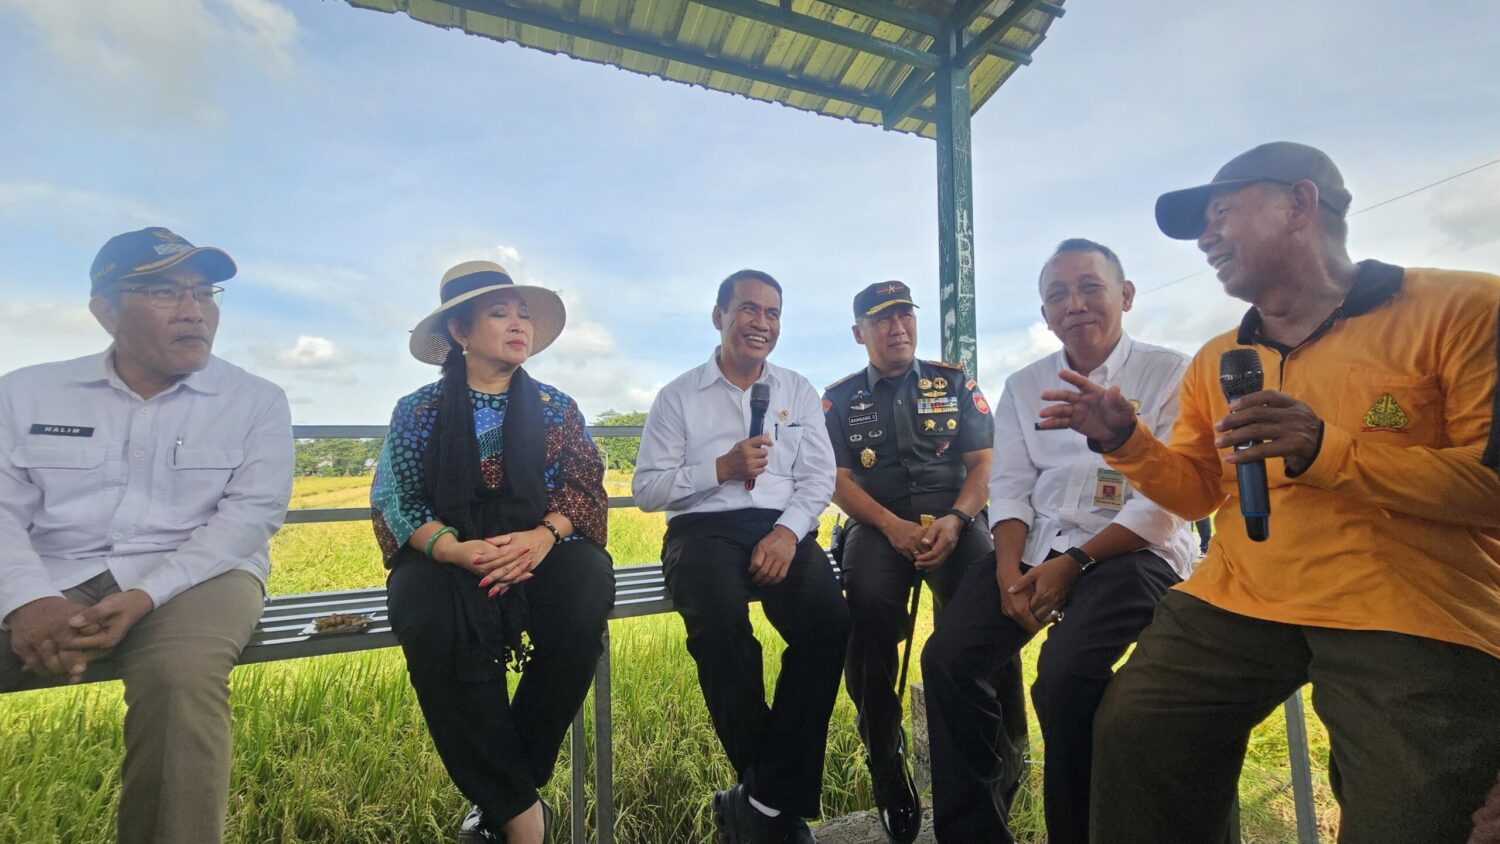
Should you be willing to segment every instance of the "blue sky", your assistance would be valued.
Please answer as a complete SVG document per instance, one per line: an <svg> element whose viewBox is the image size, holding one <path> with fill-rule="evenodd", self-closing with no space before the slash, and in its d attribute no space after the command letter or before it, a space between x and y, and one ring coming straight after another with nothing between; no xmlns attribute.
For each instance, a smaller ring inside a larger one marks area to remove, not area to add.
<svg viewBox="0 0 1500 844"><path fill-rule="evenodd" d="M286 386L297 423L383 423L395 398L436 376L406 354L406 333L435 303L439 275L460 259L499 259L523 280L561 289L571 312L565 337L531 364L534 373L576 396L590 417L607 408L644 410L658 386L705 359L717 338L708 321L716 280L744 265L770 270L787 288L782 339L773 359L824 385L863 363L847 331L851 295L870 281L903 278L919 292L922 355L938 355L935 166L932 142L488 41L327 0L0 0L0 370L98 351L108 340L86 311L87 269L102 241L121 231L159 223L232 253L242 270L229 285L216 353ZM1226 158L1267 139L1304 140L1332 154L1361 208L1500 157L1500 3L1460 0L1428 14L1396 0L1277 0L1255 3L1071 2L1030 67L1021 69L974 119L976 257L981 382L997 396L1005 374L1056 346L1038 320L1034 276L1057 240L1084 235L1112 245L1143 292L1203 268L1196 249L1157 234L1150 211L1160 191L1206 181ZM1351 252L1400 263L1500 271L1500 164L1352 219ZM1224 297L1208 273L1140 297L1126 324L1137 337L1190 350L1235 323L1244 305Z"/></svg>

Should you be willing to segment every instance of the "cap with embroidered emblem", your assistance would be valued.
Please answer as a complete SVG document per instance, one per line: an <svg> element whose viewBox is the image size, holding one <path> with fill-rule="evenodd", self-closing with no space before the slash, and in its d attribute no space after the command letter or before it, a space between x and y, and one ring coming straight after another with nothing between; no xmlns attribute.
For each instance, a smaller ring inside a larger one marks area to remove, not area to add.
<svg viewBox="0 0 1500 844"><path fill-rule="evenodd" d="M901 304L917 307L912 299L909 286L899 281L886 281L870 285L854 296L853 311L856 319L870 317L891 306Z"/></svg>
<svg viewBox="0 0 1500 844"><path fill-rule="evenodd" d="M185 265L202 272L208 282L217 283L233 277L237 271L235 263L225 251L214 247L197 247L178 234L162 227L150 227L113 236L99 251L91 267L91 295L97 295L121 280L157 275L171 268Z"/></svg>

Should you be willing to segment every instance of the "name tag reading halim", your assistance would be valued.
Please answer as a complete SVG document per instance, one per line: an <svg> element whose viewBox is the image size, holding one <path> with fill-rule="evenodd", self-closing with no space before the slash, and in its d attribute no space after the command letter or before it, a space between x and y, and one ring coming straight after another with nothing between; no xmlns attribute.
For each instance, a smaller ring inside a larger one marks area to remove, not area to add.
<svg viewBox="0 0 1500 844"><path fill-rule="evenodd" d="M42 435L85 438L93 436L95 428L82 426L66 425L42 424L38 423L30 426L29 431L30 435Z"/></svg>

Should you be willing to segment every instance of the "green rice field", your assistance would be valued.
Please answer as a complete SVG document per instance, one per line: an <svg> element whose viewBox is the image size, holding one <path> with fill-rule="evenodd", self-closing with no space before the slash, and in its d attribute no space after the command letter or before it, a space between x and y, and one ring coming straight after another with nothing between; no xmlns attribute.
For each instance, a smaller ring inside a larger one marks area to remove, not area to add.
<svg viewBox="0 0 1500 844"><path fill-rule="evenodd" d="M381 651L242 667L232 675L235 737L228 842L432 842L449 840L467 805L447 778L428 738L398 650ZM712 840L708 796L734 779L710 725L678 618L673 614L612 622L616 840L628 844L677 844ZM120 685L111 683L0 696L0 843L101 842L113 840L123 708ZM379 586L385 577L368 523L287 526L273 541L272 594ZM1279 711L1253 734L1241 786L1243 836L1246 842L1296 841L1284 725ZM823 794L823 815L830 818L873 806L850 700L841 693L832 721ZM610 549L618 565L656 561L664 528L663 516L624 509L610 513ZM369 478L298 478L293 508L358 506L367 502ZM1019 842L1045 842L1040 802L1042 744L1033 718L1032 771L1011 818ZM1330 839L1337 812L1326 782L1327 735L1308 710L1318 807L1324 839ZM766 646L768 689L775 674L780 640L756 611L756 626ZM549 803L567 812L567 747L556 776L545 793ZM629 480L613 472L607 481L612 495L628 494ZM926 600L918 629L919 643L932 628ZM1033 667L1038 644L1024 652Z"/></svg>

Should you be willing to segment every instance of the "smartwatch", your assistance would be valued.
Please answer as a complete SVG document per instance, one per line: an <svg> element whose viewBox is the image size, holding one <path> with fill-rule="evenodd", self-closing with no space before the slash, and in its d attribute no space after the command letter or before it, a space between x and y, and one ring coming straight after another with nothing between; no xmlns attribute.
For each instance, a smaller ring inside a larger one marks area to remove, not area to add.
<svg viewBox="0 0 1500 844"><path fill-rule="evenodd" d="M945 515L952 515L960 519L963 524L962 530L965 531L974 523L976 517L955 508L946 511Z"/></svg>
<svg viewBox="0 0 1500 844"><path fill-rule="evenodd" d="M1078 565L1081 574L1097 562L1095 559L1078 547L1070 547L1063 553L1075 560Z"/></svg>

